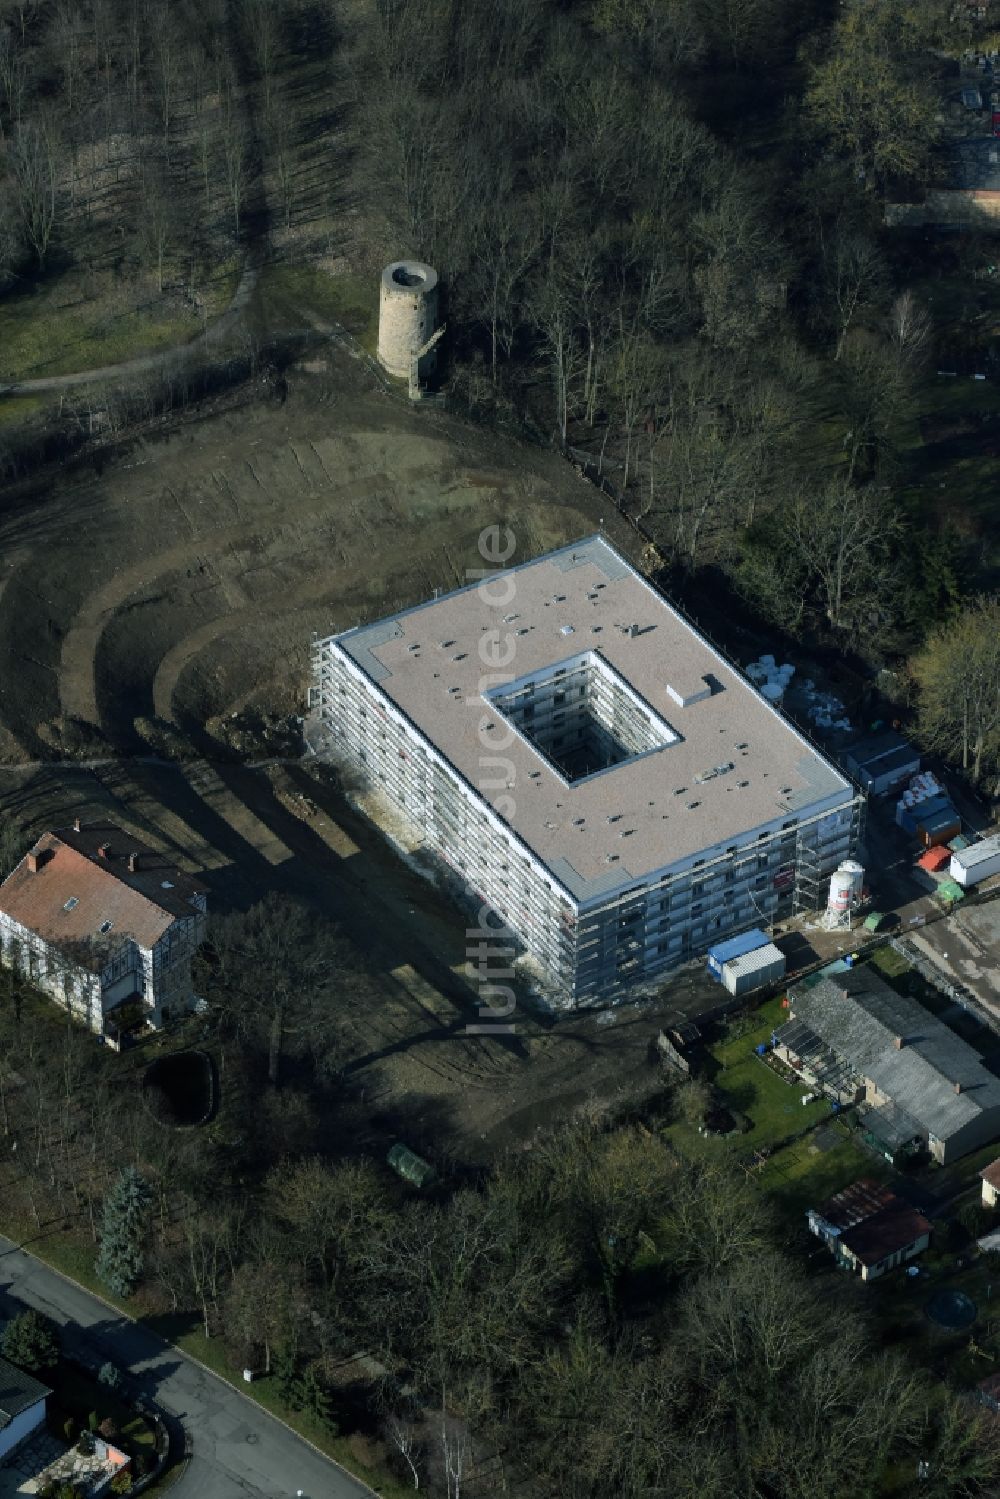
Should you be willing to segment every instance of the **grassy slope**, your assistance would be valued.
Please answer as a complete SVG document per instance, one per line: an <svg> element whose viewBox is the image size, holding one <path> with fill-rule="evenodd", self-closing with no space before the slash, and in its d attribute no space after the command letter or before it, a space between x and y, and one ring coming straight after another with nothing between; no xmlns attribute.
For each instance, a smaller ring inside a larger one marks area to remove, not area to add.
<svg viewBox="0 0 1000 1499"><path fill-rule="evenodd" d="M374 355L377 341L378 280L351 273L332 275L314 266L289 263L275 263L263 266L251 306L251 318L262 331L301 327L313 318L321 322L338 324L356 337L369 354Z"/></svg>
<svg viewBox="0 0 1000 1499"><path fill-rule="evenodd" d="M41 285L36 292L0 298L0 376L4 380L40 378L100 367L189 341L202 331L203 321L190 306L179 305L175 297L160 297L152 290L144 303L132 306L129 291L106 278L95 297L79 274L73 271ZM209 279L197 288L207 320L217 317L229 303L238 281L239 267L233 259L216 268Z"/></svg>

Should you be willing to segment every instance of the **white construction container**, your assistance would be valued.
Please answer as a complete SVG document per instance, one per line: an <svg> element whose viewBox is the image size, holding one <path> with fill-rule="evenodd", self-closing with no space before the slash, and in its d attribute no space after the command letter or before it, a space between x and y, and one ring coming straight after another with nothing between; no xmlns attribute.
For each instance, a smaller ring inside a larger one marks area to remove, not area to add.
<svg viewBox="0 0 1000 1499"><path fill-rule="evenodd" d="M786 971L786 956L771 942L763 946L734 958L722 965L722 984L731 995L738 996L780 979Z"/></svg>
<svg viewBox="0 0 1000 1499"><path fill-rule="evenodd" d="M950 863L950 877L966 889L975 885L987 877L1000 872L1000 833L989 837L953 854Z"/></svg>

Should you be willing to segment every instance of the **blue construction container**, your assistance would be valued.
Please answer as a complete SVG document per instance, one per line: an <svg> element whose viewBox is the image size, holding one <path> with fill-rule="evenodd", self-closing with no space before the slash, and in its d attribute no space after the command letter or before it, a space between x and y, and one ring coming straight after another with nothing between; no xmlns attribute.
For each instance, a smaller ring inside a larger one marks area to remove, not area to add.
<svg viewBox="0 0 1000 1499"><path fill-rule="evenodd" d="M951 810L951 805L947 796L942 794L935 797L927 799L903 810L899 816L899 825L908 833L915 834L919 827L927 825L928 818L933 818L946 810Z"/></svg>
<svg viewBox="0 0 1000 1499"><path fill-rule="evenodd" d="M717 981L721 982L722 968L726 962L754 951L769 944L770 938L759 929L754 929L715 945L708 952L708 971Z"/></svg>

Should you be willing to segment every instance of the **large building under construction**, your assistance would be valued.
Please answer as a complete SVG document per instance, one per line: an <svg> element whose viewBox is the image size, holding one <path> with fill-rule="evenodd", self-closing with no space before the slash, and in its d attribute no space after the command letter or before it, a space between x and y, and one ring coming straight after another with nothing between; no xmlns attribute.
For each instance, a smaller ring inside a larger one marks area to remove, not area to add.
<svg viewBox="0 0 1000 1499"><path fill-rule="evenodd" d="M578 1005L606 999L702 951L726 935L825 905L827 877L858 848L863 796L601 537L592 537L390 617L314 642L314 702L339 759L354 766L417 826L470 891L507 925L567 999Z"/></svg>

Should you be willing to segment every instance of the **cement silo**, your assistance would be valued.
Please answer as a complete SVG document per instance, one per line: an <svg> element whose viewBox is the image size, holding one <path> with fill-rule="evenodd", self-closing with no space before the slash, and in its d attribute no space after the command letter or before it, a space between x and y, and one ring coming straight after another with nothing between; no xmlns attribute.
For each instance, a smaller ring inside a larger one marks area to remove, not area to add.
<svg viewBox="0 0 1000 1499"><path fill-rule="evenodd" d="M436 332L438 309L438 275L432 267L415 261L405 260L389 264L383 272L381 282L378 347L378 361L392 375L409 379L413 371L413 358ZM431 349L422 361L422 373L430 373L436 359L436 349Z"/></svg>
<svg viewBox="0 0 1000 1499"><path fill-rule="evenodd" d="M844 860L831 877L828 904L828 911L832 917L844 922L849 922L851 913L861 901L864 875L864 868L855 860Z"/></svg>

